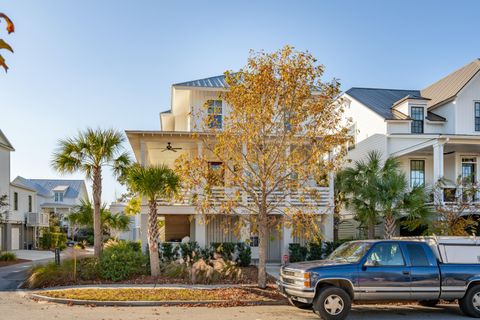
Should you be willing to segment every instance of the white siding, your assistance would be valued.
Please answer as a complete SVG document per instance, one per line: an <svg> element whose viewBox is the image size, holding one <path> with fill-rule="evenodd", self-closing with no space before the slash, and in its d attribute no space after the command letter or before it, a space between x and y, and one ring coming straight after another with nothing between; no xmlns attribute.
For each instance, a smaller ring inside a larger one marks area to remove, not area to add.
<svg viewBox="0 0 480 320"><path fill-rule="evenodd" d="M480 135L480 132L476 132L474 126L474 101L480 101L480 74L477 74L461 91L458 95L456 99L455 104L452 104L455 109L456 114L455 123L455 134L471 134Z"/></svg>
<svg viewBox="0 0 480 320"><path fill-rule="evenodd" d="M0 148L0 195L9 195L10 171L10 151L1 147Z"/></svg>
<svg viewBox="0 0 480 320"><path fill-rule="evenodd" d="M368 152L372 150L379 150L385 157L387 152L386 125L385 120L379 115L370 109L354 99L346 95L346 98L350 100L350 105L345 110L344 116L346 119L350 118L357 129L355 140L356 140L355 148L349 152L347 158L354 161L364 159Z"/></svg>
<svg viewBox="0 0 480 320"><path fill-rule="evenodd" d="M25 215L28 212L35 212L36 192L32 191L12 185L10 187L10 199L9 203L10 207L10 213L9 220L14 221L24 221ZM19 209L15 210L14 205L14 193L18 193L18 208ZM32 198L32 211L29 211L29 196L33 197Z"/></svg>

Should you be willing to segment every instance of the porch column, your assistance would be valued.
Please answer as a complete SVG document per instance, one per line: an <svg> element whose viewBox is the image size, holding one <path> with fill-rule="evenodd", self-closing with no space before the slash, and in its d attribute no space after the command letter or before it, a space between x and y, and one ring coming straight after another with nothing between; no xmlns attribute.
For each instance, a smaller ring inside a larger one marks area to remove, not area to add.
<svg viewBox="0 0 480 320"><path fill-rule="evenodd" d="M201 215L200 214L196 214L194 218L195 227L195 240L201 248L203 248L207 246L206 231L206 225Z"/></svg>
<svg viewBox="0 0 480 320"><path fill-rule="evenodd" d="M432 185L436 184L439 179L444 177L444 143L442 142L438 142L433 145L433 178Z"/></svg>
<svg viewBox="0 0 480 320"><path fill-rule="evenodd" d="M335 227L334 223L335 203L334 188L335 174L333 170L328 173L328 181L329 185L328 194L328 206L325 217L321 219L322 223L322 226L324 226L324 230L323 234L325 241L330 241L334 240L334 233L335 233L334 229ZM329 153L329 160L332 162L335 155L333 151Z"/></svg>
<svg viewBox="0 0 480 320"><path fill-rule="evenodd" d="M293 243L292 228L290 227L285 226L285 224L283 224L283 238L281 251L282 257L282 262L283 260L283 256L285 255L289 255L289 244L292 243Z"/></svg>
<svg viewBox="0 0 480 320"><path fill-rule="evenodd" d="M142 138L140 142L140 164L142 167L146 165L146 150L145 143Z"/></svg>

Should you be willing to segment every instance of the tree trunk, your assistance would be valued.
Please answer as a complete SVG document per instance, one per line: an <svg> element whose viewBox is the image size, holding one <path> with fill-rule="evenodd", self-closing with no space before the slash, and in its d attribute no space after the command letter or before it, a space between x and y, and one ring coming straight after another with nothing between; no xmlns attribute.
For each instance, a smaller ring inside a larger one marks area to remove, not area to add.
<svg viewBox="0 0 480 320"><path fill-rule="evenodd" d="M258 276L258 287L262 288L266 288L266 278L267 280L266 269L267 252L268 242L268 222L267 215L265 207L261 207L260 210L258 220L258 227L259 249L259 253Z"/></svg>
<svg viewBox="0 0 480 320"><path fill-rule="evenodd" d="M93 168L93 187L92 185L93 192L94 212L93 216L94 238L94 255L99 258L101 256L103 240L101 221L101 205L102 183L102 174L101 167Z"/></svg>
<svg viewBox="0 0 480 320"><path fill-rule="evenodd" d="M148 232L148 236L149 254L150 260L151 276L156 277L160 275L159 257L158 248L158 236L159 230L158 232L157 206L156 199L154 199L149 201L149 213L148 226L149 224Z"/></svg>
<svg viewBox="0 0 480 320"><path fill-rule="evenodd" d="M368 239L374 239L375 237L375 223L371 222L369 223L368 224Z"/></svg>
<svg viewBox="0 0 480 320"><path fill-rule="evenodd" d="M390 239L395 236L396 228L396 221L393 215L389 214L390 215L386 215L384 221L384 238L386 239Z"/></svg>

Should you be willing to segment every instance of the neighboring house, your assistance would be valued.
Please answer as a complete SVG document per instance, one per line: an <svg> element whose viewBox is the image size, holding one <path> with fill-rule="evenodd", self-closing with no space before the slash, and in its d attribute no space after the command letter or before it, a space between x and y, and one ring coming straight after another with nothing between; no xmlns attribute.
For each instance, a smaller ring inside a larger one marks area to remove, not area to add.
<svg viewBox="0 0 480 320"><path fill-rule="evenodd" d="M0 129L0 196L6 195L8 205L0 208L0 250L11 250L12 246L12 241L16 246L20 241L20 228L16 222L17 221L12 221L9 210L9 206L11 201L10 196L10 153L15 150L12 145L2 131Z"/></svg>
<svg viewBox="0 0 480 320"><path fill-rule="evenodd" d="M13 185L36 191L33 203L33 212L28 213L26 222L27 226L35 227L35 233L39 236L37 227L48 227L50 218L58 219L60 226L71 236L71 228L66 218L75 206L80 205L82 200L88 199L88 195L85 180L44 179L28 179L18 176L12 182Z"/></svg>
<svg viewBox="0 0 480 320"><path fill-rule="evenodd" d="M140 221L142 215L138 214L130 217L130 223L127 231L121 232L114 232L116 233L111 235L117 237L122 240L135 241L140 240ZM119 214L117 213L125 214L124 211L127 204L122 202L113 202L110 204L109 211L113 214Z"/></svg>
<svg viewBox="0 0 480 320"><path fill-rule="evenodd" d="M348 90L342 95L348 106L345 115L353 120L351 131L354 138L354 144L349 146L348 158L355 160L363 159L370 150L380 150L384 157L393 157L398 158L411 186L418 185L434 185L441 177L451 181L451 185L447 185L444 191L443 202L448 200L458 176L478 183L480 152L480 59L476 59L424 89L402 90L393 89L359 88L355 87ZM352 228L356 223L348 219L344 225L340 224L340 235L346 238L356 235Z"/></svg>
<svg viewBox="0 0 480 320"><path fill-rule="evenodd" d="M194 131L203 120L206 111L216 118L215 124L221 128L223 118L229 110L229 106L219 98L220 94L227 90L224 75L204 79L175 84L171 87L171 110L160 114L160 131L126 131L128 138L138 162L143 165L165 164L173 168L175 160L182 154L195 155L201 155L203 151L202 141L194 137ZM159 202L158 212L163 223L160 233L160 241L178 242L187 237L198 242L201 247L206 246L214 242L235 242L249 240L252 250L252 259L258 259L258 239L249 227L244 228L239 236L232 232L225 232L224 227L228 219L237 219L220 215L214 217L206 225L188 198L181 201ZM302 239L293 239L291 230L285 227L280 232L272 227L270 231L270 237L267 260L277 262L281 260L282 255L288 254L288 244ZM317 187L323 198L318 207L318 213L323 219L322 228L324 239L329 240L333 239L333 216L332 212L333 184L328 187ZM142 209L140 236L144 246L147 242L147 211L144 205ZM224 186L214 188L215 197L221 201L225 190ZM221 168L221 163L212 158L210 164L211 171ZM209 105L208 112L204 109L205 104Z"/></svg>

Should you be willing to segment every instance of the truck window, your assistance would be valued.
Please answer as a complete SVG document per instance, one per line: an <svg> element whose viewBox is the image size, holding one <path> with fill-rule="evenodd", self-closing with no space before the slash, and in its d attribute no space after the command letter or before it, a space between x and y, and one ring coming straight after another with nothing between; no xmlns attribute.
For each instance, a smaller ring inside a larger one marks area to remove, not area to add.
<svg viewBox="0 0 480 320"><path fill-rule="evenodd" d="M381 243L374 246L368 257L365 265L370 266L401 266L405 265L404 259L400 249L399 245L395 243Z"/></svg>
<svg viewBox="0 0 480 320"><path fill-rule="evenodd" d="M409 255L412 266L430 266L430 262L429 264L428 258L422 246L418 244L407 244L407 248L408 254Z"/></svg>

